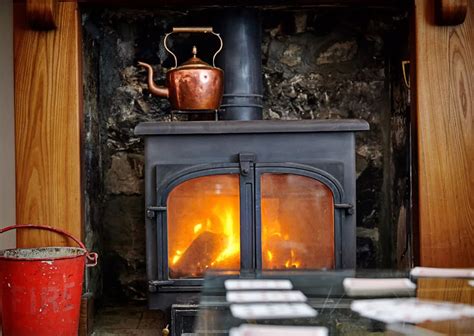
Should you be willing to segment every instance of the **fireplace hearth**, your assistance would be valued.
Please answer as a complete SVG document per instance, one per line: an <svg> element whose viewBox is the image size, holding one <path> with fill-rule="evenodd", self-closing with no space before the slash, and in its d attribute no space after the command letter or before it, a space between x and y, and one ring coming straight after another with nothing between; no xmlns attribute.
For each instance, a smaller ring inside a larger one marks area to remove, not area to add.
<svg viewBox="0 0 474 336"><path fill-rule="evenodd" d="M356 268L355 202L355 132L368 130L368 123L361 120L268 121L247 121L144 122L136 126L135 133L145 138L145 183L146 205L147 272L149 284L149 307L155 309L165 309L175 302L189 302L191 294L199 292L204 272L213 269L238 271L242 273L263 270L308 269L341 269Z"/></svg>

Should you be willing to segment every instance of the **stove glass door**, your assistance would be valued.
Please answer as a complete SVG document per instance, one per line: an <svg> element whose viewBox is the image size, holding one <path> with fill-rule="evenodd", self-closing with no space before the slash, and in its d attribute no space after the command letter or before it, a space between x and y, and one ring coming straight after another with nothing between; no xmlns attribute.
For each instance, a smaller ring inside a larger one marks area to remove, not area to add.
<svg viewBox="0 0 474 336"><path fill-rule="evenodd" d="M262 173L261 178L261 210L262 270L285 269L306 269L335 268L334 214L334 199L332 191L323 183L318 180L306 176L284 173Z"/></svg>
<svg viewBox="0 0 474 336"><path fill-rule="evenodd" d="M239 174L221 174L193 178L182 183L170 192L167 203L168 211L168 257L169 277L173 279L182 278L201 278L207 269L240 270L240 205Z"/></svg>

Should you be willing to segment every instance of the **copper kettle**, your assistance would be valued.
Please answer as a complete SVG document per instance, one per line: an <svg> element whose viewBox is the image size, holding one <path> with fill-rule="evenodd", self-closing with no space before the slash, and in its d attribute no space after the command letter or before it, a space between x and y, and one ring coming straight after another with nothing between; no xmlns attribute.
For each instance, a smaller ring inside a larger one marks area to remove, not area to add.
<svg viewBox="0 0 474 336"><path fill-rule="evenodd" d="M213 27L181 27L177 28L173 28L171 32L165 35L164 42L165 49L174 57L175 65L172 69L167 72L166 77L167 87L156 86L153 80L153 69L148 63L138 62L139 65L148 69L148 86L151 93L160 97L169 98L173 110L217 110L221 103L223 92L223 70L215 66L215 59L218 53L222 50L223 42L219 34L213 32ZM213 67L197 57L197 48L193 47L193 57L178 67L176 55L169 49L166 43L169 36L174 33L210 33L218 37L220 41L220 46L213 57Z"/></svg>

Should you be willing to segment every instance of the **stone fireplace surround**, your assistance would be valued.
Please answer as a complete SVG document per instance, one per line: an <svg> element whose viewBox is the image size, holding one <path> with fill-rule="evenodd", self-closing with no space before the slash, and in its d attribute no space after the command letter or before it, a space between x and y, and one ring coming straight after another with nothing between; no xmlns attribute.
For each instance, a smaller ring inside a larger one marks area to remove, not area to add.
<svg viewBox="0 0 474 336"><path fill-rule="evenodd" d="M409 134L408 91L403 85L398 65L405 52L407 35L406 13L402 10L323 8L267 8L262 11L264 30L262 45L264 94L264 119L297 119L360 118L369 121L371 131L357 136L356 160L357 180L357 265L361 267L389 267L410 261L408 200L409 190ZM143 142L133 134L133 128L141 121L170 120L168 101L149 96L145 83L145 73L136 66L138 59L148 61L157 67L158 81L163 81L162 73L170 65L160 45L162 36L173 24L202 22L203 13L212 13L209 8L155 10L151 9L101 8L84 6L82 10L84 63L85 159L86 179L85 219L87 243L101 250L103 257L103 269L91 275L90 289L106 300L113 298L142 300L146 295L143 175ZM405 234L399 232L399 226L407 228Z"/></svg>

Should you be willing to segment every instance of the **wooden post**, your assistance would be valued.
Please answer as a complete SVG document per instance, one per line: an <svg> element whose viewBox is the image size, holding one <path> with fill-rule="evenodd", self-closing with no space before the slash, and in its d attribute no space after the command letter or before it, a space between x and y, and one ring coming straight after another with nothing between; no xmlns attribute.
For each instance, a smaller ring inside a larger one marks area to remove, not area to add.
<svg viewBox="0 0 474 336"><path fill-rule="evenodd" d="M77 237L82 239L82 218L81 161L80 149L82 116L81 49L80 33L81 29L76 2L60 2L58 6L55 22L58 29L50 31L34 31L27 24L25 3L14 3L14 55L15 97L16 184L17 224L32 223L57 227L67 231ZM63 238L42 231L26 232L18 232L17 241L19 247L30 246L63 245L67 243Z"/></svg>
<svg viewBox="0 0 474 336"><path fill-rule="evenodd" d="M424 266L445 267L474 267L474 112L473 108L474 86L474 2L470 0L465 23L454 27L435 25L435 15L434 0L415 0L415 45L415 72L414 105L418 130L419 224L420 264Z"/></svg>

